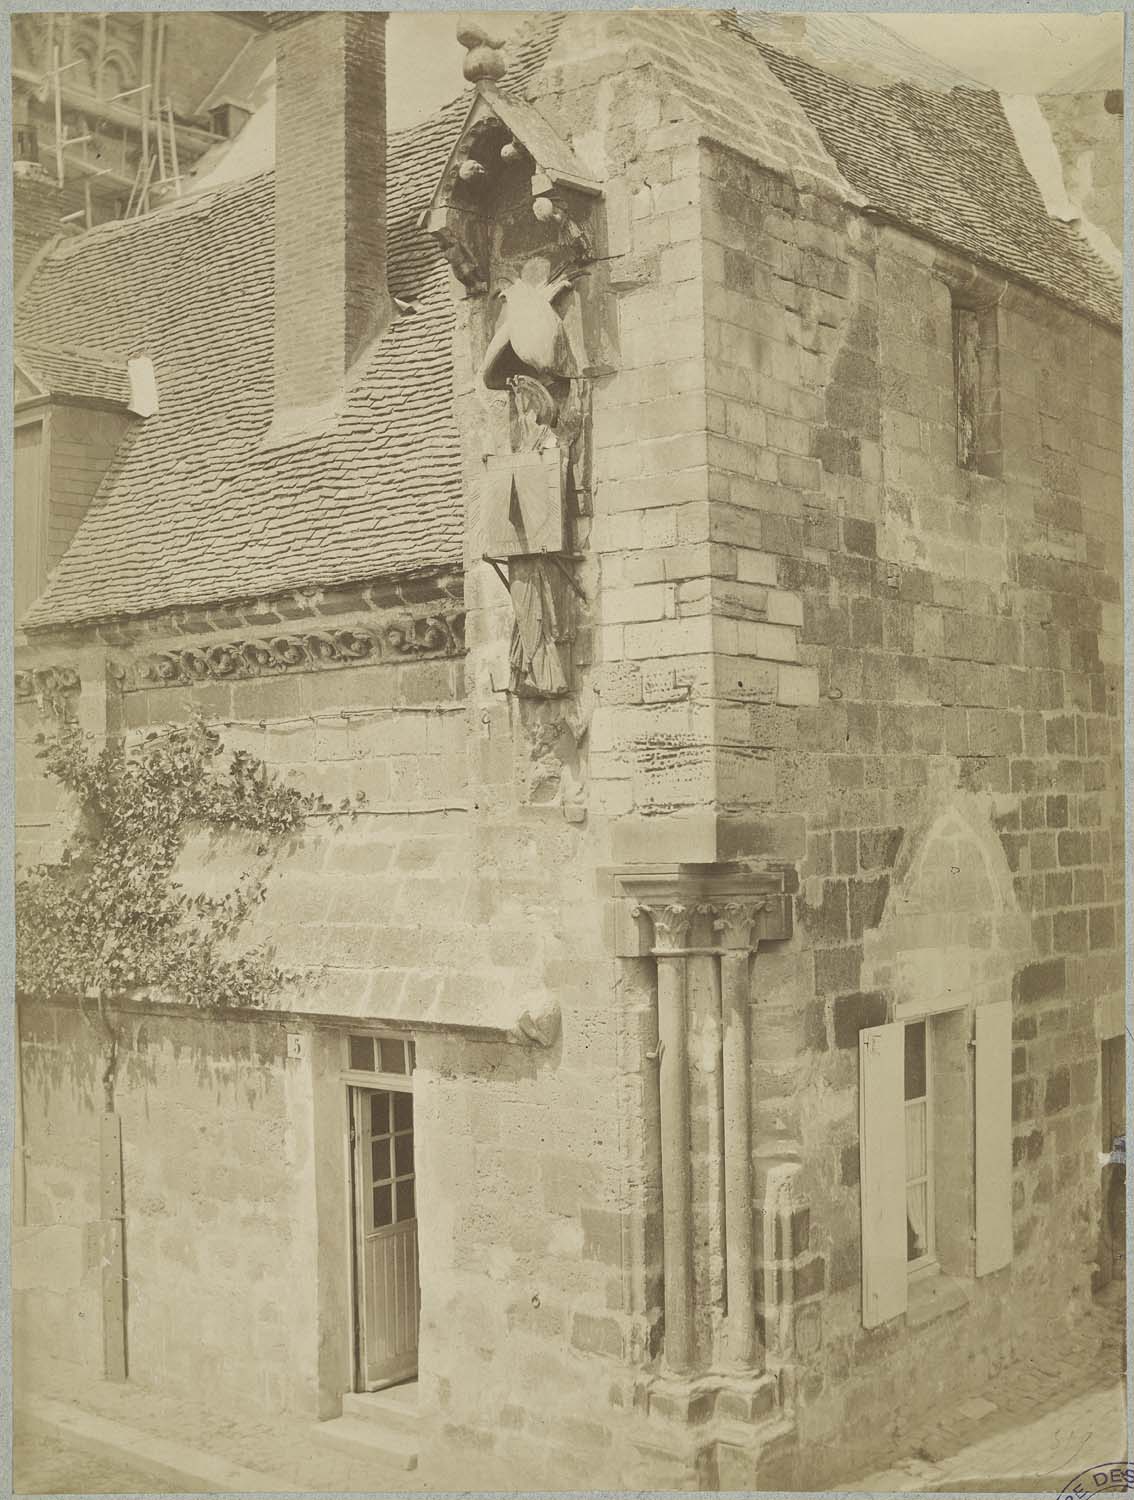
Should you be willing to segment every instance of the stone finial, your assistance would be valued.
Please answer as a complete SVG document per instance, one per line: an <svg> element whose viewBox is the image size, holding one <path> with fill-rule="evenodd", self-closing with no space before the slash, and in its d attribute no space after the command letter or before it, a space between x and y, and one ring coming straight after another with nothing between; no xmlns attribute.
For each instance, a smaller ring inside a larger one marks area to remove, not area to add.
<svg viewBox="0 0 1134 1500"><path fill-rule="evenodd" d="M506 63L502 55L503 41L490 35L479 24L471 22L459 26L456 39L467 51L462 70L466 80L473 84L496 81L503 77L506 70Z"/></svg>

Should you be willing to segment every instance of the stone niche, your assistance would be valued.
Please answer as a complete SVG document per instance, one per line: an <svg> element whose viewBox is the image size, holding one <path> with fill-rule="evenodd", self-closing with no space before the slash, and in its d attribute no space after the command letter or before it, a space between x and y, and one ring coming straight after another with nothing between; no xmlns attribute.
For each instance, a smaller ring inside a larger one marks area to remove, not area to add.
<svg viewBox="0 0 1134 1500"><path fill-rule="evenodd" d="M597 336L596 293L590 275L599 187L535 108L502 94L486 79L477 79L477 94L423 222L443 248L456 277L474 306L469 321L472 357L484 413L484 474L480 493L481 553L509 593L514 621L510 654L510 688L517 696L547 699L572 692L573 654L582 591L575 574L580 539L578 523L591 509L591 392Z"/></svg>

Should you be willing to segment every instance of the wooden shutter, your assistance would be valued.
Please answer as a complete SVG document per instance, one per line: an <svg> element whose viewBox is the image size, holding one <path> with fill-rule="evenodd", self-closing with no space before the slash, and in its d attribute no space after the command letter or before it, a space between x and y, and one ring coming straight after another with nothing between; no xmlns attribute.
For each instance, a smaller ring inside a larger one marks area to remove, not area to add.
<svg viewBox="0 0 1134 1500"><path fill-rule="evenodd" d="M1011 1003L1006 1001L977 1007L975 1014L975 1193L976 1275L985 1275L1008 1264L1013 1254L1012 1208L1011 1037Z"/></svg>
<svg viewBox="0 0 1134 1500"><path fill-rule="evenodd" d="M859 1038L860 1074L860 1177L862 1234L862 1302L864 1327L874 1327L904 1312L907 1302L907 1238L905 1200L905 1133L903 1096L904 1026L898 1023L860 1031Z"/></svg>

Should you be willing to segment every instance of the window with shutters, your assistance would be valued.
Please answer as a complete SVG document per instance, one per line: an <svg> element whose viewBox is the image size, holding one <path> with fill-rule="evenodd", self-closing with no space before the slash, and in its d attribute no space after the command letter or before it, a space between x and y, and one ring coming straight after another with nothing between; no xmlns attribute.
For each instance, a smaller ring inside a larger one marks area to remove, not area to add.
<svg viewBox="0 0 1134 1500"><path fill-rule="evenodd" d="M936 1263L935 1205L933 1160L932 1077L929 1021L906 1023L904 1030L904 1100L907 1263L911 1271L932 1268Z"/></svg>
<svg viewBox="0 0 1134 1500"><path fill-rule="evenodd" d="M911 1284L936 1276L962 1281L1000 1269L1011 1259L1011 1006L1006 1002L901 1019L860 1032L860 1120L863 1322L874 1327L908 1311Z"/></svg>

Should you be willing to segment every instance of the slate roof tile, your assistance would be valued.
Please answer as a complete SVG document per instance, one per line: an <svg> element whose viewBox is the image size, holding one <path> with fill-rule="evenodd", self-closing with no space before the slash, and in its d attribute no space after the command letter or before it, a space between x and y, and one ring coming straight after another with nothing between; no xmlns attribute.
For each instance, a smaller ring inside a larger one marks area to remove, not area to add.
<svg viewBox="0 0 1134 1500"><path fill-rule="evenodd" d="M996 93L975 87L929 88L903 81L866 87L759 41L760 55L810 117L831 156L866 203L946 246L1012 273L1060 300L1112 325L1121 321L1121 285L1074 227L1049 217L1038 188L1025 165Z"/></svg>
<svg viewBox="0 0 1134 1500"><path fill-rule="evenodd" d="M132 397L125 354L113 355L106 349L94 350L45 342L24 342L16 348L16 361L49 394L56 397L108 402L117 405L127 405Z"/></svg>

